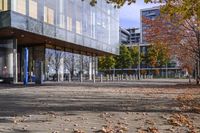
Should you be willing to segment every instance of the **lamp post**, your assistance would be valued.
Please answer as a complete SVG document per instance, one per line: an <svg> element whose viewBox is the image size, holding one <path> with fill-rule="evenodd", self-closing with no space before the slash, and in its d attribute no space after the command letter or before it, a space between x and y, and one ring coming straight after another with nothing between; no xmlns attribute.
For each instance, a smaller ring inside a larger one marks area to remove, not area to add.
<svg viewBox="0 0 200 133"><path fill-rule="evenodd" d="M141 68L140 63L140 44L138 42L138 80L140 80L140 66Z"/></svg>

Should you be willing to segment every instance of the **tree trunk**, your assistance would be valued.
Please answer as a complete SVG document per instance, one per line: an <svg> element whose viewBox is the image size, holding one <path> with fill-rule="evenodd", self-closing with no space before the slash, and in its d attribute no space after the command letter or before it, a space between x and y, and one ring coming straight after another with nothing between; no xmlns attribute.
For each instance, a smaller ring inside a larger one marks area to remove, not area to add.
<svg viewBox="0 0 200 133"><path fill-rule="evenodd" d="M59 82L59 75L58 70L56 70L56 74L57 82Z"/></svg>
<svg viewBox="0 0 200 133"><path fill-rule="evenodd" d="M197 60L196 73L196 84L199 85L200 79L200 62L198 61Z"/></svg>

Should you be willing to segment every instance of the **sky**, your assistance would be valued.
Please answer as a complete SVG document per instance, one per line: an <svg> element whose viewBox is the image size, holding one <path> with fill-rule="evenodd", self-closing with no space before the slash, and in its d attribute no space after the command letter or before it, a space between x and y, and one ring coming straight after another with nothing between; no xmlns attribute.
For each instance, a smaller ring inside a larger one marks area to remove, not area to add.
<svg viewBox="0 0 200 133"><path fill-rule="evenodd" d="M140 27L140 9L148 8L156 6L158 6L158 4L148 4L144 3L144 0L137 0L137 2L130 5L124 5L124 6L120 8L120 26L125 27L123 28L127 28Z"/></svg>

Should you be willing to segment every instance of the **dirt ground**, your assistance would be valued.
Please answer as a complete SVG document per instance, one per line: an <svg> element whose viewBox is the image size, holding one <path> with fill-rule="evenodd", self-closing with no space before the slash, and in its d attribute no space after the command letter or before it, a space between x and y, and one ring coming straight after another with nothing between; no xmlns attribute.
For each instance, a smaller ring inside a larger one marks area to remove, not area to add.
<svg viewBox="0 0 200 133"><path fill-rule="evenodd" d="M167 80L149 80L147 81L141 81L113 83L48 83L41 86L30 85L26 87L19 85L4 85L0 84L0 133L200 133L200 87L193 85L187 85L185 81Z"/></svg>

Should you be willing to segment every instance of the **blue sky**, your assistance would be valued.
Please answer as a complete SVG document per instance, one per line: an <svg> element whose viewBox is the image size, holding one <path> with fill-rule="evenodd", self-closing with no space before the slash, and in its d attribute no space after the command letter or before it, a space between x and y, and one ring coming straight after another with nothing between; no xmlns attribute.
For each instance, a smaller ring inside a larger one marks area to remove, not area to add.
<svg viewBox="0 0 200 133"><path fill-rule="evenodd" d="M120 26L124 27L125 28L140 27L140 9L148 8L153 7L159 5L157 4L145 4L143 1L145 0L137 0L137 2L130 5L124 5L124 6L120 8Z"/></svg>

